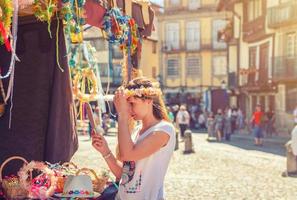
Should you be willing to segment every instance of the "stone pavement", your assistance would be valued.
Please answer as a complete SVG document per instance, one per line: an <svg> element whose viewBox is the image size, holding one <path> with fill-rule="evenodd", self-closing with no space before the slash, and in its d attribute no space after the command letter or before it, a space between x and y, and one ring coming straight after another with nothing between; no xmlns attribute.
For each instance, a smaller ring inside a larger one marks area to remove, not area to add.
<svg viewBox="0 0 297 200"><path fill-rule="evenodd" d="M166 200L213 200L239 199L246 200L269 200L280 199L297 200L297 178L285 178L281 177L281 172L286 168L286 160L284 156L284 150L282 146L274 144L268 141L264 142L264 147L257 147L253 146L252 140L240 137L235 135L230 143L224 142L220 143L212 142L210 143L206 141L206 134L196 133L193 136L194 149L196 153L184 155L182 152L184 148L184 143L179 143L180 147L173 155L165 180ZM82 167L89 167L100 170L107 167L101 156L91 147L91 143L86 136L80 136L80 146L78 151L73 158L73 161L77 163ZM113 150L116 143L116 138L113 134L106 137Z"/></svg>

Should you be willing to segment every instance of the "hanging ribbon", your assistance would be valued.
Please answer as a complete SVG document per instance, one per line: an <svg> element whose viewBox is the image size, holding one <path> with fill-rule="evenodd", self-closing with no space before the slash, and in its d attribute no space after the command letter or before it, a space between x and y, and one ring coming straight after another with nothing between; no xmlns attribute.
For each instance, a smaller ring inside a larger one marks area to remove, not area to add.
<svg viewBox="0 0 297 200"><path fill-rule="evenodd" d="M131 53L132 40L131 33L131 26L129 26L128 40L127 45L128 51L127 55L128 53L127 66L128 70L127 73L128 79L128 83L131 79L132 68Z"/></svg>
<svg viewBox="0 0 297 200"><path fill-rule="evenodd" d="M13 100L13 93L14 79L15 65L15 61L20 61L16 55L15 49L16 51L17 36L18 18L18 11L19 7L18 0L13 0L14 6L13 22L12 29L12 50L11 61L9 69L11 70L11 76L9 82L8 90L6 98L6 102L10 97L11 104L10 109L9 125L9 129L11 129L12 118Z"/></svg>

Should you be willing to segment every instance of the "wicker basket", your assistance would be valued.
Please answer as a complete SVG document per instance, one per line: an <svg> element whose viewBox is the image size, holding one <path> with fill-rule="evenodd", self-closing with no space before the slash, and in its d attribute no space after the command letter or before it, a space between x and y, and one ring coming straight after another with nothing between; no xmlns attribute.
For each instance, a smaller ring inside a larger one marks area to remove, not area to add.
<svg viewBox="0 0 297 200"><path fill-rule="evenodd" d="M66 162L62 164L62 169L63 167L62 173L65 175L75 175L79 169L79 167L75 164L72 162Z"/></svg>
<svg viewBox="0 0 297 200"><path fill-rule="evenodd" d="M27 197L28 195L28 191L24 188L21 186L19 178L15 176L15 177L4 178L3 180L2 175L2 173L4 168L7 163L13 160L21 160L26 164L28 164L27 160L21 157L17 156L14 156L9 158L3 162L0 168L0 181L2 184L3 191L6 198L9 199L22 199ZM30 174L31 178L32 180L32 174Z"/></svg>
<svg viewBox="0 0 297 200"><path fill-rule="evenodd" d="M106 184L108 180L108 177L106 176L102 176L98 177L95 171L91 169L87 168L83 168L78 171L77 171L76 175L78 175L82 173L91 176L93 185L93 189L95 192L102 193L105 188Z"/></svg>

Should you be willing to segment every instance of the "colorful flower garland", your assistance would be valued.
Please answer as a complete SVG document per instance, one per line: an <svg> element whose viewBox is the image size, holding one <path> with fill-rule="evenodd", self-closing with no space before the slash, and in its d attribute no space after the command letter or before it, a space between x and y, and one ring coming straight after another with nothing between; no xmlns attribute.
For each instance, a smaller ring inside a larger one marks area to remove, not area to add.
<svg viewBox="0 0 297 200"><path fill-rule="evenodd" d="M83 16L83 9L85 2L85 0L63 0L63 6L61 12L63 16L64 20L65 25L66 23L65 29L65 33L70 35L71 41L74 43L81 43L83 40L83 34L82 36L83 29L82 27L85 23L85 19Z"/></svg>
<svg viewBox="0 0 297 200"><path fill-rule="evenodd" d="M12 21L13 11L13 5L12 0L0 0L0 44L1 46L4 42L8 51L9 49L10 51L10 44L8 40L8 35Z"/></svg>
<svg viewBox="0 0 297 200"><path fill-rule="evenodd" d="M113 44L119 44L121 49L124 50L128 54L129 49L132 56L136 51L139 40L140 42L138 31L138 27L134 20L134 19L129 16L125 15L123 15L119 8L112 8L105 14L104 18L103 29L104 30L106 35L109 42Z"/></svg>
<svg viewBox="0 0 297 200"><path fill-rule="evenodd" d="M50 197L54 194L56 186L57 179L55 175L54 171L53 171L47 167L47 165L41 162L33 161L29 162L26 166L26 164L22 167L18 173L18 175L20 179L20 183L28 192L29 190L29 197L31 198L46 199ZM33 169L37 169L43 173L39 179L35 179L35 181L40 181L42 180L44 184L40 184L40 182L37 182L33 184L29 181L28 182L29 174L31 174L27 172L33 172Z"/></svg>
<svg viewBox="0 0 297 200"><path fill-rule="evenodd" d="M33 7L34 14L37 18L38 20L42 21L46 21L48 24L48 31L50 35L51 39L52 38L50 28L51 19L56 11L57 10L58 0L44 0L45 2L46 9L44 9L41 1L39 0L34 0Z"/></svg>
<svg viewBox="0 0 297 200"><path fill-rule="evenodd" d="M148 87L149 88L142 87L141 88L133 89L125 89L124 92L126 95L126 96L130 97L134 96L133 97L137 96L135 97L158 97L162 95L162 91L158 88Z"/></svg>

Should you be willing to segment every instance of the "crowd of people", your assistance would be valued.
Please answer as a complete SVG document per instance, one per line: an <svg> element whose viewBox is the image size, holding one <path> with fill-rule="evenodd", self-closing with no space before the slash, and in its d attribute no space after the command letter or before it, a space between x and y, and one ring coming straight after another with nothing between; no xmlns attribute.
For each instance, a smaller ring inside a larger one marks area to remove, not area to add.
<svg viewBox="0 0 297 200"><path fill-rule="evenodd" d="M185 105L172 105L167 107L171 121L175 123L180 130L181 139L183 139L185 130L188 129L195 129L199 131L207 131L208 135L208 141L213 140L220 141L224 139L229 142L232 134L244 132L242 131L246 129L249 133L253 133L255 137L255 145L259 146L263 146L262 139L265 133L266 137L271 137L272 135L277 134L275 130L275 115L274 111L270 109L265 112L262 111L261 105L257 105L251 119L247 119L241 109L234 106L230 107L222 108L218 109L215 113L211 112L203 111L199 106L195 105L189 105L188 107Z"/></svg>

